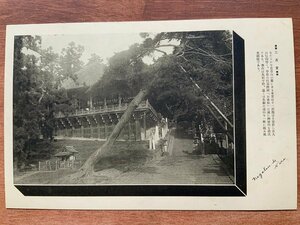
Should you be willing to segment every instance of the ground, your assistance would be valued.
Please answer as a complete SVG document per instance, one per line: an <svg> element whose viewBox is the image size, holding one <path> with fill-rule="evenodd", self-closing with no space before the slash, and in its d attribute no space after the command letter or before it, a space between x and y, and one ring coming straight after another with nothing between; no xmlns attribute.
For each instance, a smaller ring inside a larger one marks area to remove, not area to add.
<svg viewBox="0 0 300 225"><path fill-rule="evenodd" d="M197 155L193 154L193 139L187 135L182 135L182 132L176 132L173 130L170 135L170 139L172 143L168 154L162 154L160 150L147 150L147 142L117 142L114 147L112 153L101 159L95 168L96 176L78 182L93 184L187 184L228 184L233 183L233 179L224 163L220 160L219 156L214 154L204 155ZM69 183L71 182L64 178L77 171L75 169L61 169L57 171L45 172L29 172L15 176L15 183L22 184L46 184ZM81 140L59 140L54 145L58 148L54 151L59 151L59 147L66 145L73 145L79 152L78 159L83 161L104 142Z"/></svg>

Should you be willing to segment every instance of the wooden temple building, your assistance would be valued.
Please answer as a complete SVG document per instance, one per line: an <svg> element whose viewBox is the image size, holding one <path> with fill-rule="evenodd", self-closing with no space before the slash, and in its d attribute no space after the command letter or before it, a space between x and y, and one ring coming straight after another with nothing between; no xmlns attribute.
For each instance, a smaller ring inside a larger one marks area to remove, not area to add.
<svg viewBox="0 0 300 225"><path fill-rule="evenodd" d="M54 133L57 138L83 138L100 139L104 140L108 138L117 123L127 108L130 100L119 97L111 100L97 101L97 99L92 99L91 97L85 98L77 92L75 99L73 95L74 106L75 110L67 113L57 112L55 115L55 131ZM160 118L155 110L151 105L147 99L141 103L134 112L129 122L122 131L118 138L120 140L152 140L153 138L157 139L165 136L168 129L167 124L167 120Z"/></svg>

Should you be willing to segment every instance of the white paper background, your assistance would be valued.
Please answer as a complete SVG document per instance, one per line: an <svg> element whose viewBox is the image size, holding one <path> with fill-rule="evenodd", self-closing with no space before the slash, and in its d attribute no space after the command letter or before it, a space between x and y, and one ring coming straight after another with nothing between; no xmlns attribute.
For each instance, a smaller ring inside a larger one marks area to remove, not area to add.
<svg viewBox="0 0 300 225"><path fill-rule="evenodd" d="M212 209L230 210L234 209L239 210L247 209L252 210L259 209L263 210L270 209L293 209L297 208L296 123L294 53L293 44L292 19L231 19L221 20L212 20L168 21L144 22L92 23L25 25L17 25L7 26L5 78L5 119L5 169L6 207L13 208L40 208L95 209L172 209L192 210L199 209L207 210ZM168 31L199 31L202 30L233 30L245 40L246 82L246 87L247 167L247 197L241 197L25 197L13 186L12 113L12 93L13 47L14 35L72 34L121 33L157 32ZM261 77L256 66L256 51L263 51L272 50L275 44L279 45L280 57L279 65L281 74L275 79L275 86L276 133L275 137L262 137L261 94ZM271 170L261 179L253 181L252 177L257 175L274 159L279 160L286 157L285 162L276 169Z"/></svg>

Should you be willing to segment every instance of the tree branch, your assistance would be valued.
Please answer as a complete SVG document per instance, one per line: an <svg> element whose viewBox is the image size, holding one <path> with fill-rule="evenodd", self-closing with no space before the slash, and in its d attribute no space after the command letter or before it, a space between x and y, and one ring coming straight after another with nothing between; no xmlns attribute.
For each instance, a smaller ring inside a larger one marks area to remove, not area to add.
<svg viewBox="0 0 300 225"><path fill-rule="evenodd" d="M186 75L188 79L189 78L196 87L205 98L212 106L222 117L232 128L233 126L233 125L230 121L222 112L212 101L204 92L203 94L203 90L189 75L188 77L187 72L180 64L179 66L183 71L185 75Z"/></svg>

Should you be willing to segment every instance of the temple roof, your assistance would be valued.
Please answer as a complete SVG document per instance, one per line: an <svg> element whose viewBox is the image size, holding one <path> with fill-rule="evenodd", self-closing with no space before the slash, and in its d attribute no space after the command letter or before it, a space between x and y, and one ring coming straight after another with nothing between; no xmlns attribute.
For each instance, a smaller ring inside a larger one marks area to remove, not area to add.
<svg viewBox="0 0 300 225"><path fill-rule="evenodd" d="M74 146L65 146L62 151L54 155L56 157L60 157L73 155L74 154L79 152L76 150L75 150Z"/></svg>
<svg viewBox="0 0 300 225"><path fill-rule="evenodd" d="M54 155L56 157L68 156L74 154L70 152L60 152Z"/></svg>
<svg viewBox="0 0 300 225"><path fill-rule="evenodd" d="M63 152L77 153L79 152L76 150L75 150L74 146L65 146L64 149L65 151Z"/></svg>

